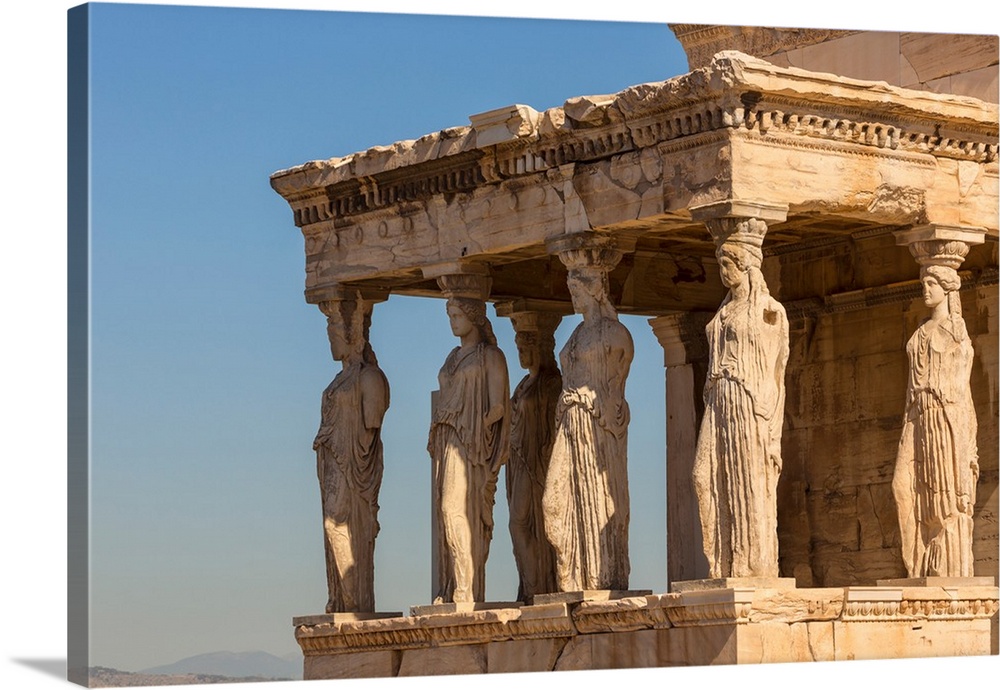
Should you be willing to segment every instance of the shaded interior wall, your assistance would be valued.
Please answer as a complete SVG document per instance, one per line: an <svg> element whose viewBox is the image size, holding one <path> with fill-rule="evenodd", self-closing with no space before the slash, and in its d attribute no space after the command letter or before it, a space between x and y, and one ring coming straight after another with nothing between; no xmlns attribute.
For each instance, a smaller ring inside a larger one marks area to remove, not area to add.
<svg viewBox="0 0 1000 690"><path fill-rule="evenodd" d="M811 71L832 73L858 79L886 82L891 85L934 92L964 95L995 103L998 99L998 36L992 35L946 34L882 31L842 31L819 29L782 29L763 27L736 27L672 24L671 28L684 47L692 70L706 65L714 54L723 50L737 50L766 60L778 66L803 68Z"/></svg>
<svg viewBox="0 0 1000 690"><path fill-rule="evenodd" d="M787 391L783 445L784 465L779 490L779 542L782 575L796 577L798 586L836 586L873 583L877 578L904 577L897 517L890 487L902 425L908 365L904 345L928 313L916 290L917 267L904 248L894 247L890 236L847 245L850 250L796 260L770 260L769 281L781 286L775 292L790 311L791 350L786 379ZM977 492L975 538L976 574L998 577L998 490L997 325L996 242L975 248L966 263L962 294L963 312L977 355L971 383L978 421L980 475ZM887 274L882 286L851 291L852 285L828 285L830 280L855 283L880 266ZM827 295L820 307L792 299L796 293ZM911 263L909 280L893 283L894 274L904 268L900 258Z"/></svg>
<svg viewBox="0 0 1000 690"><path fill-rule="evenodd" d="M798 48L764 58L778 66L803 68L811 71L828 72L854 78L886 82L891 85L934 92L964 95L995 103L998 99L998 36L934 34L903 32L877 32L869 31L832 39L815 45Z"/></svg>

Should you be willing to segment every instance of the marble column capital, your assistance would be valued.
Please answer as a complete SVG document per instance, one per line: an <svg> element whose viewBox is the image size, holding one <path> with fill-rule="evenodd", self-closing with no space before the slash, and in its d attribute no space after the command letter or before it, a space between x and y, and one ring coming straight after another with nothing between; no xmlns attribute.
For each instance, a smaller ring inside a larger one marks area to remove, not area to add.
<svg viewBox="0 0 1000 690"><path fill-rule="evenodd" d="M766 202L730 199L690 208L692 219L702 222L706 225L717 246L725 242L739 242L761 248L769 224L784 222L787 218L788 205Z"/></svg>
<svg viewBox="0 0 1000 690"><path fill-rule="evenodd" d="M972 245L980 244L985 241L985 229L976 227L938 224L925 224L894 232L897 245L906 245L917 262L921 267L932 266L944 266L956 270L960 267Z"/></svg>
<svg viewBox="0 0 1000 690"><path fill-rule="evenodd" d="M551 314L558 319L573 313L572 306L562 301L524 298L496 302L494 306L497 316L508 318L514 318L523 314Z"/></svg>
<svg viewBox="0 0 1000 690"><path fill-rule="evenodd" d="M316 304L325 314L328 307L324 307L324 303L351 300L361 300L367 303L372 304L386 301L390 293L389 288L366 286L355 286L340 284L326 284L306 291L306 301L311 304Z"/></svg>
<svg viewBox="0 0 1000 690"><path fill-rule="evenodd" d="M568 270L593 269L609 272L615 268L626 252L634 248L634 240L630 241L604 233L590 232L583 232L559 236L546 241L547 253L556 255Z"/></svg>
<svg viewBox="0 0 1000 690"><path fill-rule="evenodd" d="M737 220L741 219L756 218L771 223L783 222L787 219L788 205L784 204L755 200L725 199L727 200L718 201L689 208L692 219L699 221L730 219Z"/></svg>
<svg viewBox="0 0 1000 690"><path fill-rule="evenodd" d="M508 310L503 313L498 309L498 315L505 316L511 320L515 333L536 333L551 336L561 322L563 314L555 311L522 311Z"/></svg>
<svg viewBox="0 0 1000 690"><path fill-rule="evenodd" d="M435 279L444 296L448 298L457 297L484 301L488 298L492 285L492 280L489 265L481 262L447 262L421 268L424 278Z"/></svg>

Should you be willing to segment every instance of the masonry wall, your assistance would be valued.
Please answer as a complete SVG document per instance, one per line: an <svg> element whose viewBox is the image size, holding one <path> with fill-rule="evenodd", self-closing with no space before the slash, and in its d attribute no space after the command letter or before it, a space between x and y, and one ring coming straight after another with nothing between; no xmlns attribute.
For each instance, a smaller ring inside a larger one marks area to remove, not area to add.
<svg viewBox="0 0 1000 690"><path fill-rule="evenodd" d="M691 69L704 67L718 51L735 50L764 59L779 67L795 67L817 72L825 72L861 80L883 81L891 85L918 90L967 96L994 103L998 101L998 37L994 35L924 33L892 31L866 31L735 26L671 24L672 28L685 49Z"/></svg>
<svg viewBox="0 0 1000 690"><path fill-rule="evenodd" d="M775 65L832 73L865 80L884 81L892 85L935 92L964 95L995 103L998 99L998 36L990 36L866 31L764 57Z"/></svg>

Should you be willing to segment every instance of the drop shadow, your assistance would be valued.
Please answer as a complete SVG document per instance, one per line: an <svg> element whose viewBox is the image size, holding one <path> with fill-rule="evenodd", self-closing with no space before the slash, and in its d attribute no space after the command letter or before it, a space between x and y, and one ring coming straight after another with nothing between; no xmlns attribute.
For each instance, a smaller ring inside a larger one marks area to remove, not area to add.
<svg viewBox="0 0 1000 690"><path fill-rule="evenodd" d="M67 677L67 658L11 658L12 661L45 674L65 681Z"/></svg>

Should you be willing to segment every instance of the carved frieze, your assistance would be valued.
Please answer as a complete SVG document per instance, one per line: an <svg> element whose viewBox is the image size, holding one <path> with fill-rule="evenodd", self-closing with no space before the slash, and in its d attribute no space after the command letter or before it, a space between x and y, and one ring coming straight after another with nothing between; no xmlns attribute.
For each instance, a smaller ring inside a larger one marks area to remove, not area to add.
<svg viewBox="0 0 1000 690"><path fill-rule="evenodd" d="M899 607L900 615L911 617L915 619L941 620L948 619L987 619L993 617L1000 609L1000 602L994 597L987 596L983 597L970 598L923 600L905 600L901 602Z"/></svg>
<svg viewBox="0 0 1000 690"><path fill-rule="evenodd" d="M938 599L901 599L897 601L883 600L861 600L845 602L842 621L864 621L871 622L893 620L924 620L987 619L995 615L1000 607L994 591L992 595L967 596L943 591Z"/></svg>
<svg viewBox="0 0 1000 690"><path fill-rule="evenodd" d="M605 601L587 601L573 605L566 604L480 610L466 612L339 622L303 619L296 628L296 638L305 656L386 650L400 650L518 640L574 637L579 635L629 632L638 630L717 626L743 626L761 622L790 624L812 621L837 621L847 623L867 623L926 620L984 620L996 615L1000 604L995 587L853 588L790 590L734 589L644 596Z"/></svg>
<svg viewBox="0 0 1000 690"><path fill-rule="evenodd" d="M497 609L448 614L438 614L346 623L319 623L311 625L301 625L296 628L296 637L305 655L309 655L392 649L408 649L489 642L516 639L533 639L569 637L576 633L568 608L547 606L516 609Z"/></svg>
<svg viewBox="0 0 1000 690"><path fill-rule="evenodd" d="M750 602L731 601L733 602L717 602L674 607L668 609L668 617L672 625L676 627L707 626L718 625L744 624L749 622L753 608Z"/></svg>
<svg viewBox="0 0 1000 690"><path fill-rule="evenodd" d="M579 633L623 632L646 629L664 629L672 626L666 609L678 599L680 595L665 595L661 597L636 597L607 601L582 602L573 612L573 620Z"/></svg>

